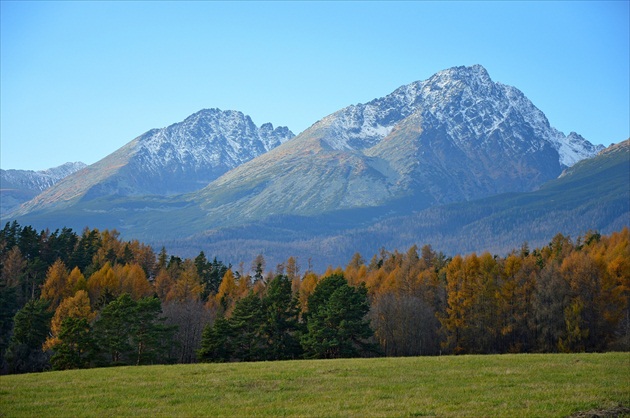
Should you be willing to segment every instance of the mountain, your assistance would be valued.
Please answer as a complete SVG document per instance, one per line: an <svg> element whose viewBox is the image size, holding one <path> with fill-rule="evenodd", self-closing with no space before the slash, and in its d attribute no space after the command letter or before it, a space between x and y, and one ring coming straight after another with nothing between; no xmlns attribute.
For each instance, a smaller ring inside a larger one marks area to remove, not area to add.
<svg viewBox="0 0 630 418"><path fill-rule="evenodd" d="M0 169L0 212L7 213L26 201L30 200L43 191L51 187L64 178L86 167L86 164L79 162L69 162L60 166L41 171L25 170L6 170Z"/></svg>
<svg viewBox="0 0 630 418"><path fill-rule="evenodd" d="M386 212L416 210L438 204L470 200L510 191L529 191L554 178L578 160L595 155L600 149L573 132L567 136L551 127L545 116L516 88L493 82L484 68L477 65L470 67L457 67L440 72L428 79L401 87L386 97L347 107L322 119L292 140L252 161L232 170L195 194L191 199L206 212L210 226L228 226L280 214L311 215L364 207L380 207Z"/></svg>
<svg viewBox="0 0 630 418"><path fill-rule="evenodd" d="M286 127L274 128L269 122L257 128L249 116L237 111L222 111L218 109L206 109L191 115L182 122L160 129L153 129L136 138L118 150L94 164L87 167L80 175L70 176L22 207L17 214L35 211L68 208L81 203L108 196L174 195L193 191L201 188L227 171L266 152L293 137L293 133Z"/></svg>

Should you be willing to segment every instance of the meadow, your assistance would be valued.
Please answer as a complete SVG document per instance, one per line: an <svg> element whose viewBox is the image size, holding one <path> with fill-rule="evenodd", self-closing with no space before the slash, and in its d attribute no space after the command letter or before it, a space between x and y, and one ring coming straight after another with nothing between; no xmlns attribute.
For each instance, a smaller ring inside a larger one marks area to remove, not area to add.
<svg viewBox="0 0 630 418"><path fill-rule="evenodd" d="M630 353L608 353L603 354L546 354L488 355L324 360L307 360L272 362L175 365L104 368L5 376L0 377L0 416L75 417L100 416L292 416L471 417L564 417L585 411L630 408Z"/></svg>

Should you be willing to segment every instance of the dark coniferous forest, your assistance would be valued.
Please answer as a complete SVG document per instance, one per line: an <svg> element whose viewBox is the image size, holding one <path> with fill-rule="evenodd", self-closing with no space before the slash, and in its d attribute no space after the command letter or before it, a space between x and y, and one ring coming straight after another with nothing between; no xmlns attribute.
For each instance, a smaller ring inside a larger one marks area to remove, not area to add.
<svg viewBox="0 0 630 418"><path fill-rule="evenodd" d="M68 228L42 231L13 222L0 229L0 366L2 373L21 373L60 369L167 363L245 361L372 356L404 356L479 353L560 352L630 350L630 232L628 228L604 236L592 230L576 238L557 234L547 245L532 249L526 244L506 255L483 254L447 255L434 251L430 244L401 250L383 250L367 259L357 252L344 267L329 267L323 274L311 270L312 261L288 257L284 263L269 267L261 254L250 262L232 266L202 252L193 258L181 258L162 248L158 251L136 240L123 241L115 230L84 229L80 234Z"/></svg>

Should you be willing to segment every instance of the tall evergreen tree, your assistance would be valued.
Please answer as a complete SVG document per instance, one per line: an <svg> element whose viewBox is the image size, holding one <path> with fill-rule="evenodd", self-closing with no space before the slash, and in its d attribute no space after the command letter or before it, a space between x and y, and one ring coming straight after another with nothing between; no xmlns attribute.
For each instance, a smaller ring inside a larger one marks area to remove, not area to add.
<svg viewBox="0 0 630 418"><path fill-rule="evenodd" d="M125 293L105 306L101 311L101 315L95 326L95 332L100 351L105 353L105 364L149 364L167 361L166 354L175 328L163 325L164 319L160 316L162 312L160 300L156 298L150 297L134 301L129 294Z"/></svg>
<svg viewBox="0 0 630 418"><path fill-rule="evenodd" d="M15 314L13 334L10 340L7 355L7 359L10 372L15 373L37 372L44 370L48 362L48 355L42 351L42 346L46 340L49 332L51 319L54 314L48 310L50 304L46 301L41 299L31 300L21 309Z"/></svg>
<svg viewBox="0 0 630 418"><path fill-rule="evenodd" d="M291 359L300 357L302 351L299 339L300 326L299 321L299 310L297 300L292 294L292 282L288 276L278 275L268 285L267 292L262 301L263 319L261 326L261 333L265 343L265 360L274 360Z"/></svg>
<svg viewBox="0 0 630 418"><path fill-rule="evenodd" d="M135 317L136 302L126 293L107 304L101 311L100 317L95 324L95 333L99 349L105 356L105 360L106 364L126 364L133 351L130 341L130 335Z"/></svg>
<svg viewBox="0 0 630 418"><path fill-rule="evenodd" d="M229 322L232 329L233 341L233 356L238 359L244 361L251 361L262 360L264 345L261 335L261 328L263 320L262 304L259 296L251 291L248 295L236 302L232 315Z"/></svg>
<svg viewBox="0 0 630 418"><path fill-rule="evenodd" d="M161 317L162 311L160 299L152 297L147 297L137 301L134 314L134 320L131 326L131 341L134 351L135 364L150 364L168 362L166 357L168 350L169 342L172 340L176 327L164 325L165 318Z"/></svg>
<svg viewBox="0 0 630 418"><path fill-rule="evenodd" d="M307 358L331 358L354 357L364 354L376 353L376 346L367 340L374 335L366 316L369 310L367 291L364 285L353 287L349 286L342 274L335 274L321 280L308 300L309 311L306 316L307 320L307 333L300 339Z"/></svg>
<svg viewBox="0 0 630 418"><path fill-rule="evenodd" d="M96 354L96 345L94 341L90 324L86 318L68 317L62 322L59 337L60 343L54 347L55 353L51 358L51 363L54 370L61 370L81 368L85 368L90 366Z"/></svg>
<svg viewBox="0 0 630 418"><path fill-rule="evenodd" d="M233 354L232 339L232 328L228 319L220 314L213 324L206 325L202 334L201 346L197 353L198 360L204 362L225 362L230 360Z"/></svg>

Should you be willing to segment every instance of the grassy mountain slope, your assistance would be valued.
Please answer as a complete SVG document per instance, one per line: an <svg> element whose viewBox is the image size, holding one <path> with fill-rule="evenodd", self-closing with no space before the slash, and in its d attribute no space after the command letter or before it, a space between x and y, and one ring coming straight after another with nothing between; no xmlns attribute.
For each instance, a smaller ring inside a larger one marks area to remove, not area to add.
<svg viewBox="0 0 630 418"><path fill-rule="evenodd" d="M207 212L209 226L233 226L279 214L312 215L351 207L376 206L390 198L385 176L371 167L367 157L358 152L341 151L332 148L326 143L327 127L316 124L285 144L229 172L193 196L194 200Z"/></svg>

